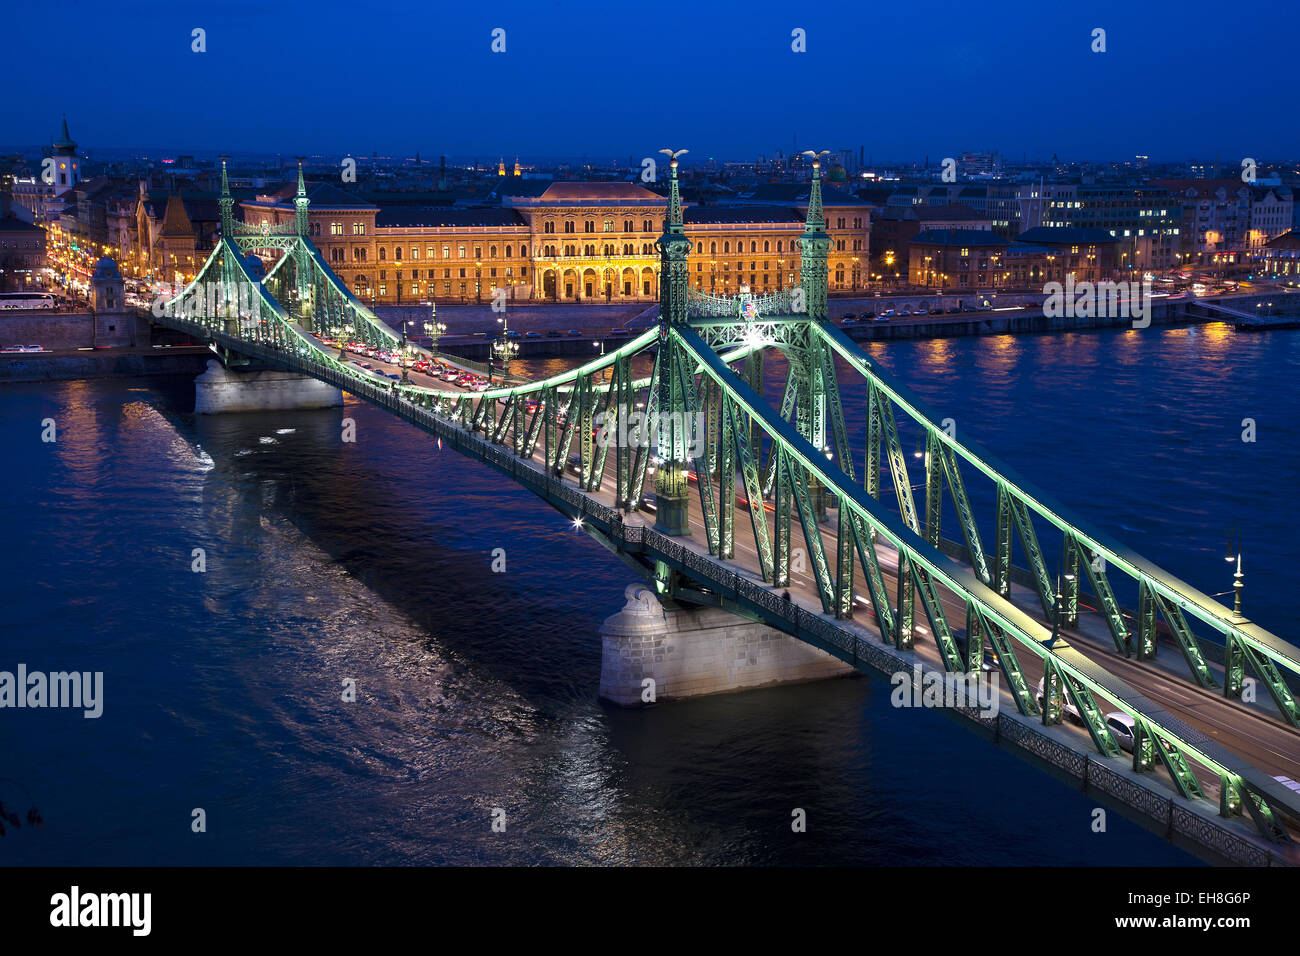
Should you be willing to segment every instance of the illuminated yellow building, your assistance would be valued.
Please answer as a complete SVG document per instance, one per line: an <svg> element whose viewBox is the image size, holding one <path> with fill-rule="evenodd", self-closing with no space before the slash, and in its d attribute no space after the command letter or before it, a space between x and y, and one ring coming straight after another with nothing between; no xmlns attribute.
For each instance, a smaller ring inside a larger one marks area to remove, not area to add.
<svg viewBox="0 0 1300 956"><path fill-rule="evenodd" d="M658 299L659 255L654 244L662 232L667 200L640 185L618 182L551 182L507 176L496 189L497 206L462 208L403 203L398 193L382 208L326 183L309 186L308 234L332 269L363 299L385 304L412 304L425 301L491 302L499 294L513 300L565 302L649 302ZM687 206L686 233L694 244L691 265L692 286L706 291L735 292L744 284L756 292L774 291L799 283L799 254L795 240L803 233L807 184L758 186L728 206ZM828 269L831 291L850 291L865 287L870 223L868 204L826 189L827 232L833 237ZM293 222L295 185L241 203L244 220L252 225Z"/></svg>

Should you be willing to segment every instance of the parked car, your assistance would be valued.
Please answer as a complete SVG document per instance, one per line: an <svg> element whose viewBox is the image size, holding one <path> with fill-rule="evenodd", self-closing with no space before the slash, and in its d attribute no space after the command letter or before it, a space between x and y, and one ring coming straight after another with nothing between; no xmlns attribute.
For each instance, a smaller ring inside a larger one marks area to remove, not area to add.
<svg viewBox="0 0 1300 956"><path fill-rule="evenodd" d="M1116 741L1122 749L1130 753L1133 752L1136 729L1135 721L1128 714L1121 712L1114 712L1106 714L1106 723Z"/></svg>
<svg viewBox="0 0 1300 956"><path fill-rule="evenodd" d="M532 338L537 338L541 337L541 333L537 331L529 331L525 333L525 337Z"/></svg>
<svg viewBox="0 0 1300 956"><path fill-rule="evenodd" d="M851 316L846 316L841 322L841 326L854 326L858 324L858 319Z"/></svg>

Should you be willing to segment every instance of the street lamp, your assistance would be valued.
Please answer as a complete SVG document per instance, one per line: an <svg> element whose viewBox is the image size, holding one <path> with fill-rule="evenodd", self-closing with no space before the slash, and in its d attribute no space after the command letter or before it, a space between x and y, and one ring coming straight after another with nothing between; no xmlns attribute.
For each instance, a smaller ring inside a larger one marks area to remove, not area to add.
<svg viewBox="0 0 1300 956"><path fill-rule="evenodd" d="M1244 576L1242 570L1242 545L1241 532L1239 526L1234 525L1229 534L1225 558L1225 562L1232 563L1235 559L1236 565L1233 587L1234 599L1234 614L1238 619L1242 619L1242 592L1244 588Z"/></svg>
<svg viewBox="0 0 1300 956"><path fill-rule="evenodd" d="M499 360L501 367L503 382L509 377L510 362L512 357L518 354L519 348L518 344L502 338L493 344L489 354L488 374L489 384L491 383L492 369L492 360L493 354Z"/></svg>
<svg viewBox="0 0 1300 956"><path fill-rule="evenodd" d="M481 261L475 261L475 268L476 302L481 303Z"/></svg>

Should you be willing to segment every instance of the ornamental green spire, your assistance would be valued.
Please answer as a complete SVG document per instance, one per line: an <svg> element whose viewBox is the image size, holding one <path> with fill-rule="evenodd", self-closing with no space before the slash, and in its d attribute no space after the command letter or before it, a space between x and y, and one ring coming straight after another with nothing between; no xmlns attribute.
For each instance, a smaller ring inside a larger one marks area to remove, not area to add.
<svg viewBox="0 0 1300 956"><path fill-rule="evenodd" d="M308 232L308 212L309 200L307 196L303 171L303 160L299 156L298 161L297 192L295 201L296 211L295 221L297 233L301 236L306 236Z"/></svg>
<svg viewBox="0 0 1300 956"><path fill-rule="evenodd" d="M223 237L229 237L233 235L233 200L230 193L227 172L227 157L221 156L222 165L221 172L221 195L219 201L221 220L221 232Z"/></svg>
<svg viewBox="0 0 1300 956"><path fill-rule="evenodd" d="M809 150L802 154L812 159L812 175L805 231L798 242L801 253L801 285L804 290L807 313L811 321L824 321L828 316L827 293L827 262L831 239L826 232L821 190L820 161L822 156L829 155L829 151L816 152Z"/></svg>
<svg viewBox="0 0 1300 956"><path fill-rule="evenodd" d="M660 321L669 324L687 321L687 293L689 282L687 257L690 251L691 243L684 234L684 225L678 180L678 160L687 150L662 149L661 153L668 155L671 161L668 206L664 231L658 243L661 258L660 281Z"/></svg>

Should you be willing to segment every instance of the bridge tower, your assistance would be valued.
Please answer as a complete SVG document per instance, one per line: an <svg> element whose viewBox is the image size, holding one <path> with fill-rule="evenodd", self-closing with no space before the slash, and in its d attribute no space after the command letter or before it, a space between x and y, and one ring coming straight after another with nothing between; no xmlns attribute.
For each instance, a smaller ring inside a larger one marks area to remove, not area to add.
<svg viewBox="0 0 1300 956"><path fill-rule="evenodd" d="M810 150L804 153L812 159L812 173L805 229L798 241L801 254L801 285L807 317L810 322L825 322L828 317L828 256L831 240L826 231L822 197L820 165L822 156L828 155L828 151L815 152ZM817 337L809 336L809 347L791 358L801 366L795 425L800 434L818 449L828 450L826 429L828 392L836 389L833 360ZM812 504L819 519L825 515L825 496L820 483L810 475L809 486Z"/></svg>
<svg viewBox="0 0 1300 956"><path fill-rule="evenodd" d="M222 155L221 160L222 165L221 174L221 191L219 202L221 221L221 237L226 238L232 238L234 233L233 224L233 199L230 193L227 172L227 157Z"/></svg>
<svg viewBox="0 0 1300 956"><path fill-rule="evenodd" d="M693 435L689 433L694 424L694 401L691 377L694 369L686 366L687 356L679 355L669 331L671 326L688 322L687 296L689 280L688 259L691 243L685 235L678 179L678 157L687 150L663 150L671 159L668 210L664 232L657 243L661 256L660 291L660 329L654 408L658 415L657 445L660 461L655 476L656 502L656 529L666 535L689 535L688 509L689 489L687 472Z"/></svg>
<svg viewBox="0 0 1300 956"><path fill-rule="evenodd" d="M801 285L805 291L807 314L811 321L825 321L828 316L827 298L828 278L827 261L831 240L826 231L821 188L820 157L829 153L825 150L813 155L809 202L806 217L805 231L798 241L801 253Z"/></svg>
<svg viewBox="0 0 1300 956"><path fill-rule="evenodd" d="M306 191L303 168L303 158L298 156L297 189L295 200L295 230L299 240L293 249L295 272L296 308L291 310L297 320L306 327L313 328L314 319L312 315L314 303L311 263L307 240L309 231L309 220L308 213L310 201Z"/></svg>

